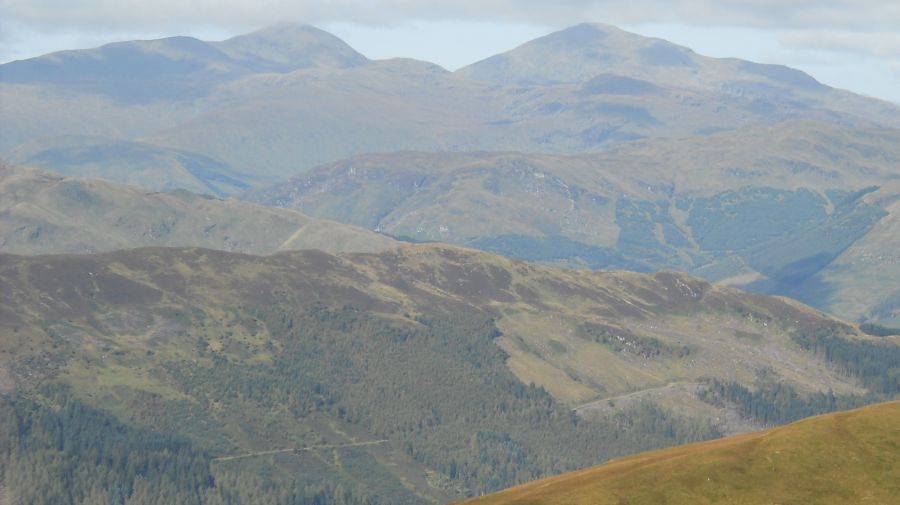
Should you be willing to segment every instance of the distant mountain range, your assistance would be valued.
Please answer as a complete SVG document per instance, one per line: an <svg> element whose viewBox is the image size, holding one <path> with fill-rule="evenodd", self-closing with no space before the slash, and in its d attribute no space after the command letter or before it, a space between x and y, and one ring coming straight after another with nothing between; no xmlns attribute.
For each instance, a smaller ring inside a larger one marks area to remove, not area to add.
<svg viewBox="0 0 900 505"><path fill-rule="evenodd" d="M481 505L498 505L527 503L536 505L565 504L573 505L629 503L634 505L679 504L730 504L813 503L838 505L848 503L893 503L900 499L897 478L900 455L896 449L900 440L900 403L893 402L851 411L812 418L784 427L711 442L646 453L614 461L601 466L532 483L466 502Z"/></svg>
<svg viewBox="0 0 900 505"><path fill-rule="evenodd" d="M846 318L900 324L900 264L896 254L900 107L825 86L802 72L785 67L701 56L686 48L598 24L582 24L544 37L451 73L431 63L402 59L370 61L330 34L308 26L282 25L217 43L183 37L112 44L91 50L62 52L0 66L0 153L15 163L168 191L179 188L219 196L242 194L256 202L289 208L414 240L448 241L527 259L603 268L686 270L715 281L792 296Z"/></svg>
<svg viewBox="0 0 900 505"><path fill-rule="evenodd" d="M802 120L862 126L877 124L900 127L900 107L822 85L806 74L786 67L704 57L664 41L637 36L606 25L586 24L566 29L452 73L432 64L410 60L369 61L337 38L311 27L285 25L220 42L205 42L185 37L117 43L90 50L62 52L0 66L0 97L4 118L0 131L0 151L14 162L34 165L72 175L97 175L123 182L137 182L156 189L179 187L225 195L302 172L314 166L358 154L404 150L454 152L478 150L558 153L595 152L632 140L665 136L701 135L753 125ZM147 174L147 155L170 170Z"/></svg>

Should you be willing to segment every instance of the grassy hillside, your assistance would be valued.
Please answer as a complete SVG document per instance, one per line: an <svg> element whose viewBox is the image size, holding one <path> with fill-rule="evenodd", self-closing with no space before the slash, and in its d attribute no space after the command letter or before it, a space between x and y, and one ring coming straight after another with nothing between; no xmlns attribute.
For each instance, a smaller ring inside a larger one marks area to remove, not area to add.
<svg viewBox="0 0 900 505"><path fill-rule="evenodd" d="M900 384L876 382L872 373L900 369L896 337L864 337L855 328L791 301L720 288L684 275L574 271L533 265L475 251L421 244L374 254L330 254L318 251L286 252L260 257L209 250L152 248L79 256L0 256L0 387L15 402L34 402L58 410L73 402L110 414L140 449L145 447L146 431L160 430L185 441L204 458L217 482L233 485L245 474L252 493L229 503L263 503L286 489L346 489L354 499L396 503L423 503L471 496L642 450L712 437L814 412L869 402L896 394ZM27 407L7 432L36 444L20 457L35 461L62 457L21 419L36 408ZM14 494L36 482L54 481L53 475L28 471L19 475ZM224 488L210 491L216 496L233 492ZM96 463L62 459L75 466Z"/></svg>
<svg viewBox="0 0 900 505"><path fill-rule="evenodd" d="M835 504L858 503L889 504L900 498L900 403L892 402L808 419L783 427L715 441L646 453L618 460L590 469L532 483L467 502L482 504L660 504L746 504L797 503Z"/></svg>
<svg viewBox="0 0 900 505"><path fill-rule="evenodd" d="M383 231L395 236L463 244L528 260L646 271L668 268L689 271L711 280L752 287L759 291L786 294L848 318L883 318L881 306L894 296L900 270L888 262L859 259L891 257L893 207L896 202L900 137L896 129L827 127L811 123L788 123L773 127L751 128L703 137L639 141L604 154L573 156L502 153L437 154L408 152L362 156L326 165L283 183L247 193L248 199ZM877 275L859 275L861 261L879 265Z"/></svg>
<svg viewBox="0 0 900 505"><path fill-rule="evenodd" d="M194 246L257 254L270 254L280 250L319 249L334 251L374 252L388 248L397 243L385 236L352 226L308 217L300 213L193 194L182 190L166 193L149 192L141 188L92 179L65 177L35 170L6 168L0 170L0 252L21 254L82 253L148 246Z"/></svg>

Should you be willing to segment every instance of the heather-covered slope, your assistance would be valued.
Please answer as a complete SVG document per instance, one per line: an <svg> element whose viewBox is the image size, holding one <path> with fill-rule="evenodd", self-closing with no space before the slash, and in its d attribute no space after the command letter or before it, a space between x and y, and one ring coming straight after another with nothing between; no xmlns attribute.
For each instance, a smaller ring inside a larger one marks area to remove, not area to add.
<svg viewBox="0 0 900 505"><path fill-rule="evenodd" d="M0 256L0 385L5 393L27 401L80 402L113 414L119 422L143 430L163 430L208 455L221 483L240 475L263 479L247 486L278 491L294 486L343 486L357 495L394 503L419 503L470 496L641 450L705 438L895 395L900 388L891 369L900 368L896 339L864 337L853 327L791 301L717 287L685 275L584 272L533 265L475 251L422 244L374 254L330 254L318 251L286 252L260 257L209 250L152 248L77 256ZM27 457L56 459L51 446ZM43 479L42 474L26 473L23 479Z"/></svg>

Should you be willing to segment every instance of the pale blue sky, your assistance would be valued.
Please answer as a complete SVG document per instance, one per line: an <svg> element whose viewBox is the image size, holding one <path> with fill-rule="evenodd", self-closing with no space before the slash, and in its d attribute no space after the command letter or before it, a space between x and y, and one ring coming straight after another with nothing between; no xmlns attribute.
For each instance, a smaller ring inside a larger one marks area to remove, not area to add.
<svg viewBox="0 0 900 505"><path fill-rule="evenodd" d="M111 3L106 0L0 0L0 61L26 58L64 49L93 47L112 41L186 34L207 40L219 40L279 21L289 20L312 23L336 35L370 58L402 56L428 60L453 70L561 28L584 21L606 22L640 34L667 39L709 56L741 58L766 63L779 63L803 70L829 85L900 103L900 2L855 0L794 0L790 3L771 0L703 0L676 2L657 0L573 0L553 2L530 0L435 1L375 0L286 1L198 0L121 0Z"/></svg>

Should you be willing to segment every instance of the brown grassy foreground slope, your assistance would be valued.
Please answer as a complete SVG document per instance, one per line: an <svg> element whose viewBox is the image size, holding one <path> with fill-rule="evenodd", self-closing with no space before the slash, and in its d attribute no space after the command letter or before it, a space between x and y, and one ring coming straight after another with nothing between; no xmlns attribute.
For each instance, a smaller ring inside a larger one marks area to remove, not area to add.
<svg viewBox="0 0 900 505"><path fill-rule="evenodd" d="M866 503L887 505L900 502L900 402L891 402L849 411L810 418L784 427L707 442L645 453L613 461L600 466L531 483L466 502L481 505L524 505L687 504L857 504Z"/></svg>

